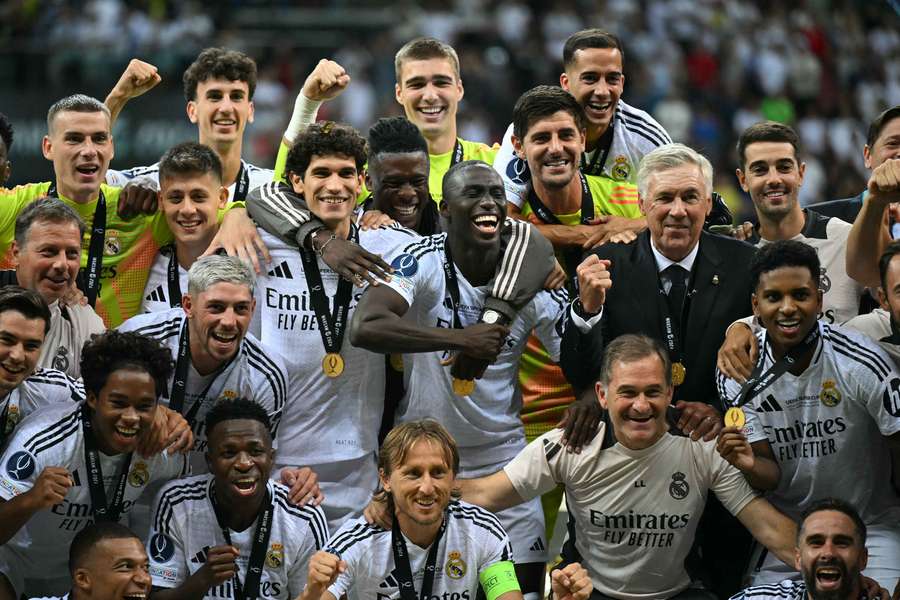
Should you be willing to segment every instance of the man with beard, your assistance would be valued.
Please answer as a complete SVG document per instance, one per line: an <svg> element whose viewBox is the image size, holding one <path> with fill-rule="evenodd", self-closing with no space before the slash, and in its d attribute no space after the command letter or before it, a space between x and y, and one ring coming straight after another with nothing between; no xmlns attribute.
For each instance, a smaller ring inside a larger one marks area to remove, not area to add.
<svg viewBox="0 0 900 600"><path fill-rule="evenodd" d="M856 506L868 529L871 550L865 574L891 590L900 578L900 471L892 467L900 458L900 373L871 339L841 326L830 325L818 317L822 306L819 259L814 248L797 240L783 240L761 247L751 264L753 312L763 327L756 335L760 358L744 385L720 373L718 377L719 395L725 406L730 406L717 447L724 458L744 473L754 488L772 490L767 497L776 507L795 519L818 498L839 496ZM753 583L777 582L792 573L770 555L760 559Z"/></svg>
<svg viewBox="0 0 900 600"><path fill-rule="evenodd" d="M274 454L268 416L260 405L245 398L219 401L208 413L206 423L208 444L206 458L210 473L172 482L162 489L154 505L153 531L147 544L154 587L153 597L162 600L200 600L204 598L266 598L288 600L300 593L305 583L309 558L326 544L328 530L322 510L313 506L299 507L290 501L288 488L270 480Z"/></svg>
<svg viewBox="0 0 900 600"><path fill-rule="evenodd" d="M395 270L390 281L365 290L350 325L351 343L378 353L403 353L405 394L398 409L397 421L402 422L427 417L436 418L448 429L460 445L462 475L472 477L499 469L526 444L519 414L522 393L515 384L519 357L533 329L554 358L558 356L561 321L569 302L565 291L531 293L513 319L486 307L490 283L502 266L501 228L506 216L506 201L500 177L490 166L479 161L465 161L452 167L444 178L443 216L447 218L448 232L421 239L393 250L391 263ZM535 500L498 515L511 537L521 583L526 592L539 591L546 543L539 501Z"/></svg>
<svg viewBox="0 0 900 600"><path fill-rule="evenodd" d="M857 600L865 595L860 573L866 568L868 557L866 543L867 529L855 508L851 504L835 498L827 498L812 503L802 514L795 553L795 568L802 574L802 580L788 579L776 584L761 585L748 588L733 596L730 600Z"/></svg>

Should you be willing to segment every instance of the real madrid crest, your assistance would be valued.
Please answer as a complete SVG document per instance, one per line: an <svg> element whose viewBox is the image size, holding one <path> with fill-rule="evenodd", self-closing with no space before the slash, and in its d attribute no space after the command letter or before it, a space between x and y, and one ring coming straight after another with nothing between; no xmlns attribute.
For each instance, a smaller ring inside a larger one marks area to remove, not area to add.
<svg viewBox="0 0 900 600"><path fill-rule="evenodd" d="M9 405L7 410L7 414L6 421L4 425L4 433L7 434L11 433L20 419L19 409L17 405Z"/></svg>
<svg viewBox="0 0 900 600"><path fill-rule="evenodd" d="M685 475L680 472L675 472L672 476L672 481L669 487L669 493L674 499L681 500L687 497L691 488L685 479Z"/></svg>
<svg viewBox="0 0 900 600"><path fill-rule="evenodd" d="M220 399L226 399L231 400L236 399L238 395L236 391L227 389L221 392Z"/></svg>
<svg viewBox="0 0 900 600"><path fill-rule="evenodd" d="M68 350L65 346L61 346L57 348L57 352L52 361L53 368L62 371L66 372L69 366Z"/></svg>
<svg viewBox="0 0 900 600"><path fill-rule="evenodd" d="M467 566L465 562L461 557L461 553L457 551L451 551L448 556L448 559L445 566L445 572L450 579L460 579L465 576L467 570Z"/></svg>
<svg viewBox="0 0 900 600"><path fill-rule="evenodd" d="M105 235L104 244L104 254L108 256L116 256L121 250L121 244L116 231L112 230L108 230Z"/></svg>
<svg viewBox="0 0 900 600"><path fill-rule="evenodd" d="M143 487L149 480L149 470L147 464L141 461L134 464L128 476L128 481L131 486L136 487Z"/></svg>
<svg viewBox="0 0 900 600"><path fill-rule="evenodd" d="M615 180L626 181L630 179L632 168L626 156L620 155L614 159L614 164L611 169L611 174Z"/></svg>
<svg viewBox="0 0 900 600"><path fill-rule="evenodd" d="M841 401L842 397L840 391L837 389L835 380L827 379L822 384L822 389L819 396L821 403L828 407L836 407Z"/></svg>
<svg viewBox="0 0 900 600"><path fill-rule="evenodd" d="M278 569L284 563L284 554L283 545L278 543L273 543L266 555L265 564L271 569Z"/></svg>

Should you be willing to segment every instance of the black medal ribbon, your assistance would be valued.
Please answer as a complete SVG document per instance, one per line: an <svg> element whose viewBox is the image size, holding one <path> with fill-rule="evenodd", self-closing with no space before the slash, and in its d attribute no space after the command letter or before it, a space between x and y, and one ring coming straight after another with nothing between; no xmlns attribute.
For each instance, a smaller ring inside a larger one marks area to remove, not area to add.
<svg viewBox="0 0 900 600"><path fill-rule="evenodd" d="M105 241L107 207L105 197L101 188L92 220L91 235L87 257L86 276L84 283L84 293L90 306L95 307L97 296L99 292L103 253ZM48 190L47 195L55 198L59 198L57 188L54 182Z"/></svg>
<svg viewBox="0 0 900 600"><path fill-rule="evenodd" d="M353 283L343 278L339 278L336 292L334 298L334 306L331 310L329 299L325 291L316 253L311 250L301 248L300 251L304 273L310 295L310 301L314 311L320 334L326 353L340 353L349 313L349 307L352 296ZM350 241L358 242L358 232L355 226L351 225Z"/></svg>
<svg viewBox="0 0 900 600"><path fill-rule="evenodd" d="M454 145L453 152L451 159L451 167L459 163L463 160L464 151L461 143L459 139L457 138Z"/></svg>
<svg viewBox="0 0 900 600"><path fill-rule="evenodd" d="M212 385L220 374L227 368L240 352L240 348L232 358L221 366L210 378L209 382L188 411L184 412L184 403L189 370L191 360L189 327L187 317L183 321L179 339L179 346L174 373L172 386L169 397L169 408L174 411L183 415L188 424L193 428L195 424L197 414L205 399Z"/></svg>
<svg viewBox="0 0 900 600"><path fill-rule="evenodd" d="M89 490L92 506L93 517L96 522L105 521L117 522L120 518L125 496L125 487L132 459L132 453L128 454L124 463L120 469L116 480L112 502L108 504L103 478L98 447L91 420L91 409L85 402L81 409L81 417L84 440L85 464L87 471Z"/></svg>
<svg viewBox="0 0 900 600"><path fill-rule="evenodd" d="M232 202L241 202L245 201L249 191L250 182L249 179L249 174L242 159L240 166L235 182L235 190L232 198Z"/></svg>
<svg viewBox="0 0 900 600"><path fill-rule="evenodd" d="M6 430L8 424L7 421L10 409L10 405L13 401L12 392L10 392L8 400L3 409L2 414L0 414L0 448L5 447L7 435Z"/></svg>
<svg viewBox="0 0 900 600"><path fill-rule="evenodd" d="M447 289L451 300L453 315L453 329L463 329L459 315L458 308L460 302L460 297L459 286L449 244L449 238L445 238L444 243L444 257L442 263Z"/></svg>
<svg viewBox="0 0 900 600"><path fill-rule="evenodd" d="M527 201L533 213L544 223L556 225L562 224L555 214L550 210L536 194L531 184L528 191ZM580 220L581 224L590 224L595 218L593 197L587 180L584 174L579 171L579 176L582 189L581 204L581 215ZM570 276L574 276L576 269L582 258L581 248L571 247L563 251L563 259L565 263L565 270Z"/></svg>
<svg viewBox="0 0 900 600"><path fill-rule="evenodd" d="M762 374L762 367L765 361L765 348L761 349L759 362L752 372L750 377L742 386L737 396L730 404L734 407L740 407L746 404L765 389L771 385L798 362L804 354L817 345L821 336L818 323L816 323L800 344L790 349L768 369Z"/></svg>
<svg viewBox="0 0 900 600"><path fill-rule="evenodd" d="M447 518L445 514L439 531L428 552L421 589L417 595L415 590L408 551L399 525L396 514L393 519L392 534L392 547L396 576L401 600L427 600L431 597L433 586L437 560L438 549L447 525Z"/></svg>
<svg viewBox="0 0 900 600"><path fill-rule="evenodd" d="M169 260L167 268L167 283L169 298L169 306L173 308L181 306L182 292L180 287L179 268L176 249L174 245L171 244L164 247L161 251L169 254Z"/></svg>
<svg viewBox="0 0 900 600"><path fill-rule="evenodd" d="M683 346L683 337L682 332L686 325L685 318L689 311L691 298L694 292L693 287L693 275L689 273L688 284L679 316L674 314L668 297L664 290L660 280L658 299L658 309L662 319L662 325L666 345L672 364L682 362Z"/></svg>
<svg viewBox="0 0 900 600"><path fill-rule="evenodd" d="M581 156L581 171L586 174L599 176L603 174L603 170L613 141L613 123L611 120L606 130L598 142L598 146L589 164L588 164L584 152Z"/></svg>
<svg viewBox="0 0 900 600"><path fill-rule="evenodd" d="M244 583L242 584L236 570L232 580L236 600L253 600L258 599L263 565L266 555L272 528L274 507L271 496L267 490L263 508L257 518L257 525L254 534ZM214 487L210 492L209 498L214 510L218 524L221 529L225 541L229 546L233 546L226 520L216 499Z"/></svg>

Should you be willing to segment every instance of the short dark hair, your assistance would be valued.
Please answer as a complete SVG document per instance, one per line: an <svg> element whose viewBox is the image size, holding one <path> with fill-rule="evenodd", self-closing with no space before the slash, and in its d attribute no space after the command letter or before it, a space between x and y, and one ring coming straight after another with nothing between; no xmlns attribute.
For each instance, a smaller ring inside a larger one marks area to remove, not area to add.
<svg viewBox="0 0 900 600"><path fill-rule="evenodd" d="M14 140L14 132L12 124L8 117L4 114L0 112L0 137L6 147L7 153L9 152Z"/></svg>
<svg viewBox="0 0 900 600"><path fill-rule="evenodd" d="M570 66L574 61L576 51L589 48L612 49L618 49L624 66L624 50L618 37L613 34L597 28L593 28L579 31L571 35L565 42L563 48L563 62L565 67Z"/></svg>
<svg viewBox="0 0 900 600"><path fill-rule="evenodd" d="M15 311L20 313L28 320L39 319L43 320L45 324L44 331L45 335L50 331L51 315L47 303L39 293L14 285L0 287L0 314L9 311Z"/></svg>
<svg viewBox="0 0 900 600"><path fill-rule="evenodd" d="M434 38L426 37L420 37L407 42L395 55L395 75L397 84L402 84L401 77L402 66L405 62L415 60L444 59L449 61L457 79L460 80L460 67L458 55L452 46Z"/></svg>
<svg viewBox="0 0 900 600"><path fill-rule="evenodd" d="M381 118L368 130L368 154L369 158L388 153L404 153L423 152L427 157L428 153L427 142L417 127L407 119L401 116Z"/></svg>
<svg viewBox="0 0 900 600"><path fill-rule="evenodd" d="M887 294L888 288L886 278L887 273L890 263L894 256L900 254L900 241L895 240L888 244L878 260L881 287Z"/></svg>
<svg viewBox="0 0 900 600"><path fill-rule="evenodd" d="M875 144L885 127L893 120L900 117L900 105L896 105L880 113L870 124L867 134L867 139L866 144L871 148Z"/></svg>
<svg viewBox="0 0 900 600"><path fill-rule="evenodd" d="M226 421L235 420L255 420L262 424L271 435L271 424L267 412L259 403L245 397L240 397L232 399L222 399L213 404L206 416L205 432L208 440L216 425Z"/></svg>
<svg viewBox="0 0 900 600"><path fill-rule="evenodd" d="M785 124L773 121L766 121L752 124L742 132L737 143L737 153L739 161L739 168L744 169L746 157L746 149L750 144L760 142L784 142L792 145L797 162L799 163L800 149L800 138L793 128Z"/></svg>
<svg viewBox="0 0 900 600"><path fill-rule="evenodd" d="M36 222L49 222L59 224L73 223L78 226L80 237L83 237L87 227L77 212L59 199L47 196L40 198L29 204L19 213L16 219L14 229L14 239L20 248L25 246L31 226Z"/></svg>
<svg viewBox="0 0 900 600"><path fill-rule="evenodd" d="M336 155L342 155L354 160L358 172L361 173L366 161L366 142L356 129L348 125L340 124L330 121L313 123L299 134L289 152L286 160L285 169L287 173L294 173L302 179L314 156L322 157Z"/></svg>
<svg viewBox="0 0 900 600"><path fill-rule="evenodd" d="M222 48L208 48L203 50L183 74L183 80L184 94L187 101L195 101L198 84L207 80L220 78L230 81L242 81L248 84L248 99L252 100L257 82L257 67L255 62L247 55L239 51Z"/></svg>
<svg viewBox="0 0 900 600"><path fill-rule="evenodd" d="M523 93L516 102L513 111L513 133L519 140L523 140L531 126L540 119L549 117L560 111L568 112L573 118L579 130L585 130L587 123L583 107L579 104L571 94L557 86L539 85Z"/></svg>
<svg viewBox="0 0 900 600"><path fill-rule="evenodd" d="M99 100L93 97L82 94L74 94L63 98L54 103L48 111L47 118L47 122L48 134L52 133L55 117L61 112L70 112L91 113L100 112L106 115L107 119L111 121L111 116L108 107Z"/></svg>
<svg viewBox="0 0 900 600"><path fill-rule="evenodd" d="M133 538L141 541L139 537L127 527L117 522L111 521L99 521L88 524L75 535L70 544L68 562L69 572L74 578L75 570L82 566L95 546L106 539L128 539Z"/></svg>
<svg viewBox="0 0 900 600"><path fill-rule="evenodd" d="M763 246L757 250L750 264L750 272L752 285L751 289L755 291L763 274L784 267L799 267L808 269L818 290L821 274L821 267L819 258L815 249L803 242L792 240L780 240Z"/></svg>
<svg viewBox="0 0 900 600"><path fill-rule="evenodd" d="M848 502L837 498L830 497L814 501L812 504L802 511L797 534L797 538L798 546L801 539L801 534L806 520L812 515L818 512L827 511L833 511L843 513L854 523L861 547L865 547L867 536L867 527L854 506Z"/></svg>
<svg viewBox="0 0 900 600"><path fill-rule="evenodd" d="M133 369L145 371L152 377L156 385L157 398L167 393L168 380L172 373L174 366L171 351L152 338L133 332L122 332L115 330L110 330L104 333L93 336L83 347L80 365L85 391L98 396L105 385L110 374L119 369Z"/></svg>
<svg viewBox="0 0 900 600"><path fill-rule="evenodd" d="M642 334L625 334L616 338L606 347L601 364L600 380L605 387L610 383L615 362L630 362L654 355L658 356L662 364L667 389L672 387L671 361L667 351L658 340Z"/></svg>
<svg viewBox="0 0 900 600"><path fill-rule="evenodd" d="M193 174L199 174L204 175L211 172L220 183L223 178L223 169L221 160L215 152L207 146L193 141L188 141L176 145L167 150L160 160L158 173L160 181L173 176L183 176Z"/></svg>

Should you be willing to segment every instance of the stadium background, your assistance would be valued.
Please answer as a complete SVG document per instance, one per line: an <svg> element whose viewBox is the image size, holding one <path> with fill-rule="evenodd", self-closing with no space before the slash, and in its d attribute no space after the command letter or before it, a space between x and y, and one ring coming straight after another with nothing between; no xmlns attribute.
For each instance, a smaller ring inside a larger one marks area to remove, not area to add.
<svg viewBox="0 0 900 600"><path fill-rule="evenodd" d="M59 97L79 91L103 98L133 56L158 65L164 83L126 106L114 131L116 150L113 169L153 163L171 144L196 137L196 130L186 119L180 74L203 47L218 45L242 50L258 60L259 81L255 96L256 118L245 136L244 157L261 166L272 166L279 139L304 78L321 56L333 58L345 66L354 80L345 94L322 108L319 116L349 122L364 132L378 116L402 113L393 98L393 54L405 41L423 34L449 41L459 52L466 95L460 108L460 136L474 140L497 141L510 121L512 106L520 93L538 83L558 83L562 42L575 30L595 26L617 33L625 44L626 101L651 112L677 140L687 143L709 155L717 170L716 189L747 216L750 204L736 186L734 148L737 132L764 117L786 122L800 131L807 168L801 199L804 203L857 195L866 182L861 150L868 121L884 108L900 103L900 21L894 0L810 0L790 2L755 0L424 0L416 2L382 2L367 0L177 2L164 0L10 0L0 4L0 108L15 124L12 184L51 179L52 169L39 150L48 106Z"/></svg>

